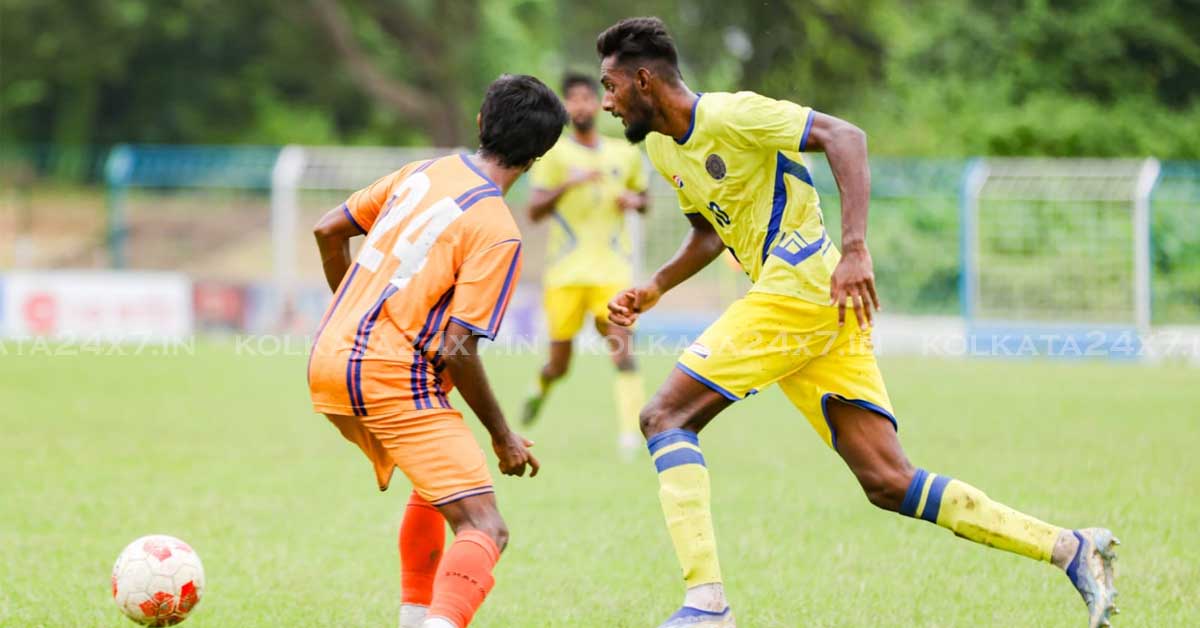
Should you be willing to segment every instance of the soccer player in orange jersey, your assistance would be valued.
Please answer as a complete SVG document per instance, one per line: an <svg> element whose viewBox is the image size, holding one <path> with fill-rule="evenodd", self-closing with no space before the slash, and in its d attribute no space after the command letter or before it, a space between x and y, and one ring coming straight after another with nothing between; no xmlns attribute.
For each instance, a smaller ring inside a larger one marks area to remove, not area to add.
<svg viewBox="0 0 1200 628"><path fill-rule="evenodd" d="M493 585L492 570L509 537L498 510L485 457L458 411L445 396L455 386L489 432L502 474L535 476L540 465L529 450L532 443L510 430L490 387L477 351L479 339L495 337L521 270L521 236L502 194L556 141L568 119L555 93L534 77L504 75L489 86L478 118L480 146L474 155L458 154L407 165L351 196L345 204L327 213L314 229L326 277L336 296L318 328L307 373L313 405L372 461L379 488L385 491L397 466L414 485L399 536L402 587L401 628L465 628ZM367 237L352 262L348 241L359 234ZM443 556L445 520L456 537Z"/></svg>

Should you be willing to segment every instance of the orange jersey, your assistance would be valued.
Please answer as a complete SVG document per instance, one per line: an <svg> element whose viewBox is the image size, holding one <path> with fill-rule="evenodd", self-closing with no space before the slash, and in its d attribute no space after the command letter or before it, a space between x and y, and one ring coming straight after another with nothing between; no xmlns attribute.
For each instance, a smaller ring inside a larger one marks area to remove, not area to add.
<svg viewBox="0 0 1200 628"><path fill-rule="evenodd" d="M352 195L341 209L368 236L343 280L318 330L309 363L309 387L316 412L364 416L396 411L450 408L445 394L454 387L439 356L446 326L452 320L489 339L495 337L520 274L522 239L500 189L463 155L453 155L429 161L411 163Z"/></svg>

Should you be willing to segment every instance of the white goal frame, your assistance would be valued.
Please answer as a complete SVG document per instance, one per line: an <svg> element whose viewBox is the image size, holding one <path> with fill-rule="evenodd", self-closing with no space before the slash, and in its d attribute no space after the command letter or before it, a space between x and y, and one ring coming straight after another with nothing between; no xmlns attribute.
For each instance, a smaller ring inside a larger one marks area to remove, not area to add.
<svg viewBox="0 0 1200 628"><path fill-rule="evenodd" d="M1040 336L1033 346L1053 355L1056 343L1070 342L1082 352L1081 344L1110 349L1113 343L1129 343L1128 350L1118 351L1131 357L1140 354L1139 338L1149 333L1151 324L1151 287L1150 198L1160 172L1160 162L1152 158L1142 160L989 158L973 160L963 175L960 209L961 260L960 293L962 310L973 352L987 354L995 351L994 341L999 335ZM989 201L1004 203L1061 203L1067 207L1093 208L1101 204L1110 208L1127 204L1132 225L1130 242L1132 262L1130 286L1132 307L1127 316L1098 320L1045 310L1041 316L1023 317L998 316L982 307L981 278L990 271L980 261L982 227L980 217ZM978 338L988 334L993 342L977 342Z"/></svg>

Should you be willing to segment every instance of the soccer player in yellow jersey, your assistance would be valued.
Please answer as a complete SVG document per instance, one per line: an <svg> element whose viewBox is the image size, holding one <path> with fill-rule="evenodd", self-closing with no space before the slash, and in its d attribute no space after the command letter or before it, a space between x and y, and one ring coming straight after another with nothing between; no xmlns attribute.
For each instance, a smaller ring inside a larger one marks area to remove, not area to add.
<svg viewBox="0 0 1200 628"><path fill-rule="evenodd" d="M531 172L532 190L529 213L534 222L550 219L544 284L544 305L549 328L550 346L549 359L542 369L526 402L523 419L526 425L535 421L552 385L566 374L571 359L573 339L588 317L605 338L618 371L614 391L619 424L618 446L623 454L630 458L641 442L638 433L638 412L644 401L643 385L632 353L630 328L607 324L607 302L632 282L631 253L625 230L625 212L644 212L647 206L646 175L640 150L624 139L605 137L595 130L595 121L601 105L596 81L585 75L570 72L563 78L562 93L572 127L547 154L536 163Z"/></svg>
<svg viewBox="0 0 1200 628"><path fill-rule="evenodd" d="M870 345L870 324L878 304L866 239L869 175L865 134L852 124L799 105L749 92L694 94L681 79L674 43L658 18L633 18L616 23L597 38L605 109L622 119L631 142L646 140L650 162L675 188L691 229L678 252L645 283L620 293L610 304L610 321L629 326L667 291L699 271L729 246L754 284L747 294L729 307L679 359L678 364L639 415L659 477L661 503L687 587L684 604L662 627L733 627L734 620L723 590L710 509L709 477L697 434L727 406L776 383L856 476L870 502L880 508L934 523L972 541L1051 563L1065 571L1088 605L1090 627L1106 625L1115 609L1112 563L1116 541L1106 528L1063 529L999 503L968 483L910 465L897 437L897 421ZM805 151L825 151L842 195L841 253L825 230L816 191L800 156Z"/></svg>

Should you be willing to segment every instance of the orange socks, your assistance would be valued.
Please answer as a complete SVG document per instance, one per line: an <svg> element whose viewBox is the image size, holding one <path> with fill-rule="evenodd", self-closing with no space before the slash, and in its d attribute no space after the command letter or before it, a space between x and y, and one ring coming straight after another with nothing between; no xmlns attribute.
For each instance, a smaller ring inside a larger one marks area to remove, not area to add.
<svg viewBox="0 0 1200 628"><path fill-rule="evenodd" d="M500 549L489 536L477 530L462 530L457 536L441 562L434 586L434 595L427 617L441 617L447 619L459 628L465 628L494 585L492 571L500 555Z"/></svg>
<svg viewBox="0 0 1200 628"><path fill-rule="evenodd" d="M434 583L445 542L445 521L440 512L414 491L410 497L401 526L398 543L400 552L402 603L429 606L433 598Z"/></svg>

